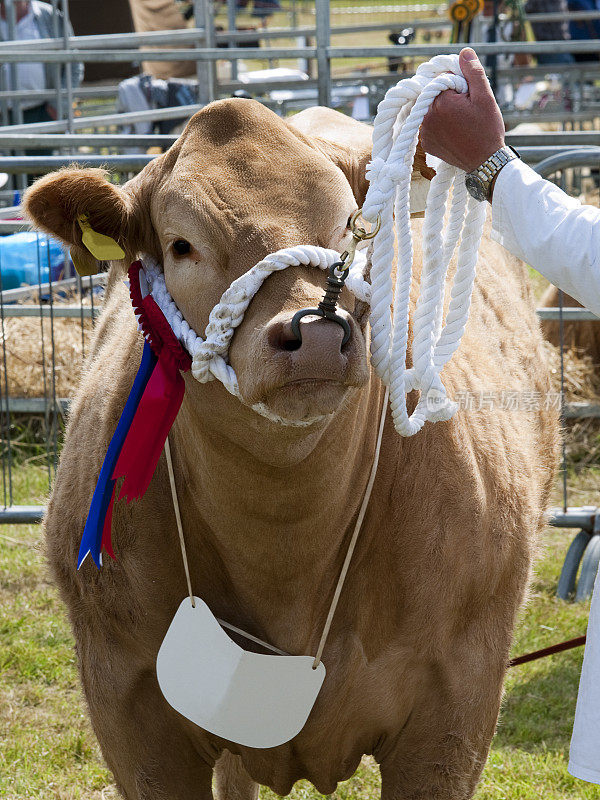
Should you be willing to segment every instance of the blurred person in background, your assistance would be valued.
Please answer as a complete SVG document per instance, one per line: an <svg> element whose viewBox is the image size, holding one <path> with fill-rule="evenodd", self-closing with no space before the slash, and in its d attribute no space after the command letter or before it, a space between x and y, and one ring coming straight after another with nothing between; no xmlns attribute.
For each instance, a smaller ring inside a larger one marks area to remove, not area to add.
<svg viewBox="0 0 600 800"><path fill-rule="evenodd" d="M520 41L523 33L519 25L514 22L518 19L513 2L511 6L510 0L484 0L482 16L488 20L487 27L482 28L483 40L490 43ZM522 53L515 54L509 53L487 55L483 58L483 62L493 76L494 89L497 102L502 107L510 106L514 100L514 89L511 81L497 80L497 71L506 71L515 66L528 66L530 62L530 55Z"/></svg>
<svg viewBox="0 0 600 800"><path fill-rule="evenodd" d="M279 0L254 0L252 13L251 16L260 19L263 28L266 28L268 20L276 11L282 11L282 7Z"/></svg>
<svg viewBox="0 0 600 800"><path fill-rule="evenodd" d="M14 39L22 41L51 38L55 38L54 13L59 15L58 31L63 34L63 18L61 12L54 12L52 5L34 0L15 0L14 5L16 23ZM51 91L56 88L53 64L36 63L17 63L16 68L16 89L22 91ZM20 103L24 123L46 122L57 118L56 107L50 102L37 99L27 100L25 96ZM63 88L66 84L66 69L71 68L72 86L75 90L80 84L83 77L84 67L82 63L61 64L60 81ZM0 0L0 41L10 41L9 33L8 3L4 0ZM5 91L11 88L11 64L1 64L0 85ZM9 101L9 110L12 124L16 122L14 112ZM69 25L68 34L72 36L73 32Z"/></svg>
<svg viewBox="0 0 600 800"><path fill-rule="evenodd" d="M568 10L567 0L527 0L525 10L527 14L539 14L560 13L564 15L563 21L530 22L537 42L548 41L567 41L572 39L567 20ZM546 53L536 55L538 66L574 63L573 55L568 53Z"/></svg>
<svg viewBox="0 0 600 800"><path fill-rule="evenodd" d="M571 40L587 40L600 38L600 19L581 19L577 20L571 20L569 24L570 36ZM599 0L568 0L568 9L572 12L596 12L600 11L600 4ZM591 52L589 53L577 53L573 55L575 61L580 63L589 62L597 62L600 58L600 54Z"/></svg>
<svg viewBox="0 0 600 800"><path fill-rule="evenodd" d="M185 29L193 16L194 7L192 3L187 6L174 0L128 0L135 29L139 33L146 33L155 31L178 30ZM147 61L142 63L142 72L155 78L165 80L195 76L197 72L196 62L191 61ZM203 28L202 20L198 20L198 26ZM203 64L203 71L206 72L206 66Z"/></svg>

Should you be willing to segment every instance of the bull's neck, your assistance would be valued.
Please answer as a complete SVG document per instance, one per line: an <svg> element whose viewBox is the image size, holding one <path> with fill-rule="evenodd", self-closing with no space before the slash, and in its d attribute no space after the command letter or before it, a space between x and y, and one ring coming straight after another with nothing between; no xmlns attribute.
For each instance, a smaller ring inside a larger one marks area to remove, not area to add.
<svg viewBox="0 0 600 800"><path fill-rule="evenodd" d="M201 536L207 536L236 589L240 589L246 602L253 607L275 592L283 602L292 603L294 598L306 604L306 593L329 593L345 552L345 545L363 497L371 468L383 393L378 381L371 381L370 385L353 396L333 418L308 455L297 463L277 466L236 444L226 432L220 432L198 418L190 404L184 405L172 434L173 449L184 479L186 502L186 518ZM271 425L261 432L261 451L266 454L281 450L282 437L292 447L311 432ZM197 435L191 435L191 430L198 427Z"/></svg>

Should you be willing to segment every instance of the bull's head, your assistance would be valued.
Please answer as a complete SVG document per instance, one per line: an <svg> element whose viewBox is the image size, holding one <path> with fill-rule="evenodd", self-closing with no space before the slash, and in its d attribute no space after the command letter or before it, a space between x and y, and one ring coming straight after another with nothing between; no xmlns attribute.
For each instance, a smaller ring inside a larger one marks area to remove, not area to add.
<svg viewBox="0 0 600 800"><path fill-rule="evenodd" d="M190 325L202 336L210 312L228 285L269 253L297 244L313 244L342 251L350 241L349 218L362 202L366 190L365 167L371 152L371 128L327 109L310 109L285 122L257 102L237 99L217 102L196 113L175 145L121 189L107 181L103 171L69 169L40 179L26 195L26 211L36 225L63 240L85 258L77 216L86 213L93 228L119 241L129 261L146 252L163 264L167 287ZM367 383L369 376L364 320L352 295L344 290L340 305L350 324L351 337L343 344L343 328L322 318L303 323L301 343L291 332L291 318L300 308L316 305L322 296L325 277L319 269L289 268L269 278L252 301L232 343L229 356L238 378L241 395L248 404L263 403L281 418L299 420L331 414L345 402L348 394ZM231 416L231 402L241 414L239 403L213 384L201 387L188 380L188 391L193 391L199 407ZM423 176L430 177L422 159L418 162Z"/></svg>

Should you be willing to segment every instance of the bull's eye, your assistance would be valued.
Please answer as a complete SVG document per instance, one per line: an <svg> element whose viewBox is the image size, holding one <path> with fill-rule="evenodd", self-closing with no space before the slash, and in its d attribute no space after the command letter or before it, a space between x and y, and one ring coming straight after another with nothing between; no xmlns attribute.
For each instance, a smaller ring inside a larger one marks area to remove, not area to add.
<svg viewBox="0 0 600 800"><path fill-rule="evenodd" d="M354 215L350 215L348 218L346 227L349 229L351 229L352 217Z"/></svg>
<svg viewBox="0 0 600 800"><path fill-rule="evenodd" d="M181 256L189 254L191 250L191 244L186 240L182 239L178 239L173 242L172 246L174 251L175 251L176 255Z"/></svg>

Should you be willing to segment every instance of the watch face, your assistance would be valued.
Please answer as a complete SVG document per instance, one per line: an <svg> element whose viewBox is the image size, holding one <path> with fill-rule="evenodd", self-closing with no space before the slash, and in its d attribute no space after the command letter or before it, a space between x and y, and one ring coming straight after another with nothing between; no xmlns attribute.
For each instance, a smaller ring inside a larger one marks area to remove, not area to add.
<svg viewBox="0 0 600 800"><path fill-rule="evenodd" d="M477 200L482 202L487 199L487 192L481 180L472 174L466 176L465 182L468 192Z"/></svg>

